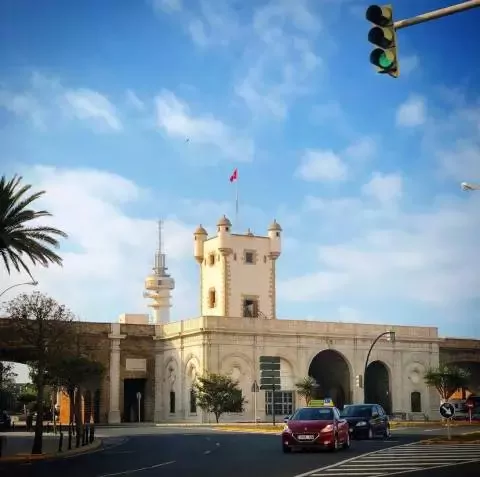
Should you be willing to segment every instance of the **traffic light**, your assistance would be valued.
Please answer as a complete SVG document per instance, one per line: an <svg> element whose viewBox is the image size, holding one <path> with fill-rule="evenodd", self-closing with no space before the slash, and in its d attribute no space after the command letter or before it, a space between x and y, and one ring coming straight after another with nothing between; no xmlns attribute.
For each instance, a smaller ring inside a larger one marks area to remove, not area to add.
<svg viewBox="0 0 480 477"><path fill-rule="evenodd" d="M387 74L396 78L399 76L399 68L397 54L397 41L393 18L392 5L386 5L380 6L378 5L370 5L366 12L366 19L375 25L370 30L368 34L368 41L377 47L370 53L370 61L377 69L378 73Z"/></svg>

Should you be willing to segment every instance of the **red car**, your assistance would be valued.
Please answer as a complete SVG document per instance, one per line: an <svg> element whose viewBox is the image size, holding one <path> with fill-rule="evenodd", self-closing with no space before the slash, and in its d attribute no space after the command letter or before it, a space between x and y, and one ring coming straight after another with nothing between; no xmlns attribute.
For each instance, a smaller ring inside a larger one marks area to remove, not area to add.
<svg viewBox="0 0 480 477"><path fill-rule="evenodd" d="M346 420L341 417L338 409L334 407L305 407L297 410L288 421L282 434L282 447L284 453L288 453L295 449L302 449L313 448L335 450L342 448L347 450L350 446L349 426Z"/></svg>

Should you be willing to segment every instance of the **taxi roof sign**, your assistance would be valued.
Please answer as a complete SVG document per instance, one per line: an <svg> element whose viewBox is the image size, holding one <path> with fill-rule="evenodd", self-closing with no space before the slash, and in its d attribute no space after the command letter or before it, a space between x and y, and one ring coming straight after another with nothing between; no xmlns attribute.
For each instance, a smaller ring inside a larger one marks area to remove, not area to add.
<svg viewBox="0 0 480 477"><path fill-rule="evenodd" d="M324 398L326 399L315 400L311 400L308 405L308 407L334 407L334 404L332 399L330 398Z"/></svg>

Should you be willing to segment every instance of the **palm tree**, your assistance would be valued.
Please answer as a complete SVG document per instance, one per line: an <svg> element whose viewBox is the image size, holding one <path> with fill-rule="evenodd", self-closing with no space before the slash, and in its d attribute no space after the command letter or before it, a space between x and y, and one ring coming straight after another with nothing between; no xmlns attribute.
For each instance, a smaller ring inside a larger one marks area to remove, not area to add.
<svg viewBox="0 0 480 477"><path fill-rule="evenodd" d="M304 378L299 382L295 384L297 389L297 393L301 396L305 398L307 406L313 397L314 391L317 386L316 380L309 376Z"/></svg>
<svg viewBox="0 0 480 477"><path fill-rule="evenodd" d="M28 223L32 220L52 215L44 210L37 211L26 208L43 195L46 191L40 191L28 196L27 192L32 188L29 184L21 185L22 177L15 175L12 179L8 180L3 175L0 180L0 254L9 275L12 267L19 272L23 269L34 280L25 261L25 255L34 265L39 264L47 268L51 262L62 266L62 258L52 251L50 247L59 248L59 242L55 236L67 237L66 233L55 228L44 226L33 226Z"/></svg>

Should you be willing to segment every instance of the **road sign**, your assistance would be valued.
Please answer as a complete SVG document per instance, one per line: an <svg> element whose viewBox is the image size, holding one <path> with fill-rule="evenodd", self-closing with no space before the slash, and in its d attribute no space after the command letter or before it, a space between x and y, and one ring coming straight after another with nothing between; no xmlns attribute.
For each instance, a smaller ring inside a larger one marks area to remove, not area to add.
<svg viewBox="0 0 480 477"><path fill-rule="evenodd" d="M454 406L450 403L446 402L446 403L441 404L439 411L440 411L441 416L447 419L452 418L455 414L455 410Z"/></svg>
<svg viewBox="0 0 480 477"><path fill-rule="evenodd" d="M256 380L252 383L251 390L251 392L255 393L259 392L260 389Z"/></svg>
<svg viewBox="0 0 480 477"><path fill-rule="evenodd" d="M469 409L473 409L474 405L473 402L469 402L468 401L467 406Z"/></svg>
<svg viewBox="0 0 480 477"><path fill-rule="evenodd" d="M281 389L280 370L281 366L279 357L267 356L260 356L259 360L260 364L260 389L270 391L277 391Z"/></svg>
<svg viewBox="0 0 480 477"><path fill-rule="evenodd" d="M137 400L140 400L142 396L141 392L137 392L136 394Z"/></svg>

